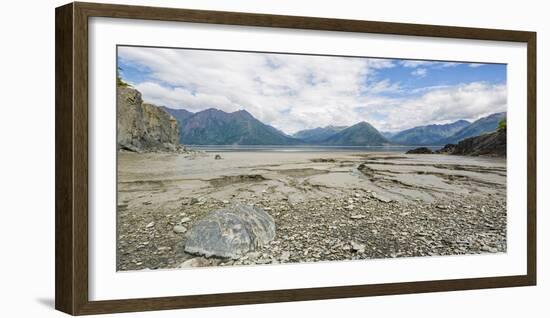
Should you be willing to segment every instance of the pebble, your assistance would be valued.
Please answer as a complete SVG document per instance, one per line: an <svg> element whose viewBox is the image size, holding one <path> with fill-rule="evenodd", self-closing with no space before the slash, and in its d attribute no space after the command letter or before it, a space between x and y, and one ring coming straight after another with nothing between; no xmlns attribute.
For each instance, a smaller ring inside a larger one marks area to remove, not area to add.
<svg viewBox="0 0 550 318"><path fill-rule="evenodd" d="M179 225L175 225L177 226L174 226L173 230L175 233L179 233L180 234L185 233L187 232L187 228L183 226Z"/></svg>
<svg viewBox="0 0 550 318"><path fill-rule="evenodd" d="M290 259L291 253L287 251L285 251L281 254L280 259L283 262L288 262Z"/></svg>
<svg viewBox="0 0 550 318"><path fill-rule="evenodd" d="M145 226L147 227L145 228L150 228L154 226L155 224L155 222L151 222Z"/></svg>
<svg viewBox="0 0 550 318"><path fill-rule="evenodd" d="M352 250L358 253L363 253L365 250L365 245L354 241L352 241L350 242L351 248Z"/></svg>
<svg viewBox="0 0 550 318"><path fill-rule="evenodd" d="M185 217L181 219L180 223L186 223L192 220L191 219L190 217Z"/></svg>

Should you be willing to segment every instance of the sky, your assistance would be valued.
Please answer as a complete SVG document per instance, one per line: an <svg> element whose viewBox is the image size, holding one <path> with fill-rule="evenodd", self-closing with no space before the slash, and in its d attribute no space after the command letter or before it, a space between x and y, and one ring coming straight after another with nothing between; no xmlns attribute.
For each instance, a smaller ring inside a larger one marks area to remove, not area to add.
<svg viewBox="0 0 550 318"><path fill-rule="evenodd" d="M143 100L156 105L196 112L210 108L215 108L228 112L244 109L261 121L289 134L302 130L331 125L349 126L362 121L368 122L381 131L393 132L428 124L443 124L462 119L472 121L496 112L507 111L506 64L490 64L355 57L326 56L161 48L119 46L117 54L119 71L122 78L142 93Z"/></svg>

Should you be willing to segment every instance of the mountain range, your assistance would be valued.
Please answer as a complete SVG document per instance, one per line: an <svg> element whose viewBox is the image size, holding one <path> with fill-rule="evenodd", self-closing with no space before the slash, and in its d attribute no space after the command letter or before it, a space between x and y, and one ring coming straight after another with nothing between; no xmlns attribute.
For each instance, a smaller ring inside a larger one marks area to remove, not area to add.
<svg viewBox="0 0 550 318"><path fill-rule="evenodd" d="M446 124L435 124L416 127L404 130L390 137L389 140L396 144L413 145L437 145L444 139L452 136L471 124L471 123L465 120L459 120L452 123Z"/></svg>
<svg viewBox="0 0 550 318"><path fill-rule="evenodd" d="M370 124L363 121L349 127L341 126L329 126L303 130L288 135L272 126L263 123L245 110L241 110L229 113L213 108L194 113L181 109L162 108L178 120L180 143L188 145L320 145L343 146L377 146L394 144L399 145L441 145L449 143L456 143L461 140L470 137L493 131L497 129L499 121L505 117L507 113L496 113L477 120L472 123L465 120L460 120L447 124L435 124L415 127L398 132L380 132Z"/></svg>
<svg viewBox="0 0 550 318"><path fill-rule="evenodd" d="M388 140L380 134L380 132L369 123L363 121L344 129L332 135L320 142L322 144L331 145L354 146L381 146L385 144L389 144Z"/></svg>
<svg viewBox="0 0 550 318"><path fill-rule="evenodd" d="M506 118L506 112L502 112L498 113L495 113L477 120L457 132L451 136L442 140L439 144L453 144L457 143L462 140L467 138L477 136L486 133L495 131L498 127L500 121Z"/></svg>
<svg viewBox="0 0 550 318"><path fill-rule="evenodd" d="M335 126L329 125L329 126L303 130L297 132L292 135L292 137L303 140L308 143L316 143L321 142L333 135L347 128L346 126Z"/></svg>

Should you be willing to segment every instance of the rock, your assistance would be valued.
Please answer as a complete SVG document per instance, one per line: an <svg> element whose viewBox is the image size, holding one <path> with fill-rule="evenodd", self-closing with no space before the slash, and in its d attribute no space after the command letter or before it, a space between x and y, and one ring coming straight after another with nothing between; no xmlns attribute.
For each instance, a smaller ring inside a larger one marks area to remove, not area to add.
<svg viewBox="0 0 550 318"><path fill-rule="evenodd" d="M179 130L177 120L163 109L154 105L143 102L141 93L135 89L130 87L119 87L117 89L117 149L138 152L168 151L169 152L178 151L181 147L179 144Z"/></svg>
<svg viewBox="0 0 550 318"><path fill-rule="evenodd" d="M421 147L413 149L412 149L406 152L406 154L433 154L434 152L428 148L426 147Z"/></svg>
<svg viewBox="0 0 550 318"><path fill-rule="evenodd" d="M251 252L247 254L246 253L246 257L250 260L254 260L258 258L261 254L258 252Z"/></svg>
<svg viewBox="0 0 550 318"><path fill-rule="evenodd" d="M198 203L199 203L199 199L198 199L194 197L189 200L189 204L192 205Z"/></svg>
<svg viewBox="0 0 550 318"><path fill-rule="evenodd" d="M351 241L350 243L352 251L359 253L363 253L365 250L365 245L354 241Z"/></svg>
<svg viewBox="0 0 550 318"><path fill-rule="evenodd" d="M221 155L217 154L216 154L214 158L216 160L221 160L222 159Z"/></svg>
<svg viewBox="0 0 550 318"><path fill-rule="evenodd" d="M483 246L482 246L481 250L486 252L493 253L497 253L498 251L498 249L496 248L485 245Z"/></svg>
<svg viewBox="0 0 550 318"><path fill-rule="evenodd" d="M372 192L371 194L373 198L374 198L382 202L387 203L388 203L392 202L392 199L387 198L376 193L377 192Z"/></svg>
<svg viewBox="0 0 550 318"><path fill-rule="evenodd" d="M196 221L188 232L184 250L189 253L203 255L207 257L214 256L226 258L238 259L248 252L257 250L264 245L270 242L275 236L276 227L273 218L263 210L259 208L247 205L239 204L235 205L210 212L202 219Z"/></svg>
<svg viewBox="0 0 550 318"><path fill-rule="evenodd" d="M350 218L353 219L362 219L366 217L365 215L360 215L361 214L357 215L351 215Z"/></svg>
<svg viewBox="0 0 550 318"><path fill-rule="evenodd" d="M175 226L174 225L173 231L176 233L181 234L187 232L187 228L183 226L179 225Z"/></svg>
<svg viewBox="0 0 550 318"><path fill-rule="evenodd" d="M290 256L291 256L290 252L286 251L283 251L281 255L279 259L280 259L281 262L288 262L290 260Z"/></svg>
<svg viewBox="0 0 550 318"><path fill-rule="evenodd" d="M207 259L203 257L194 257L196 258L192 258L185 261L178 266L178 268L184 268L199 267L210 266L211 264L211 262Z"/></svg>
<svg viewBox="0 0 550 318"><path fill-rule="evenodd" d="M447 144L442 148L440 149L435 151L435 153L442 154L452 154L456 149L457 144Z"/></svg>
<svg viewBox="0 0 550 318"><path fill-rule="evenodd" d="M149 228L154 227L155 223L156 222L151 222L147 224L146 227L147 228Z"/></svg>
<svg viewBox="0 0 550 318"><path fill-rule="evenodd" d="M464 139L453 147L449 146L449 149L442 148L440 152L444 152L456 155L469 155L476 156L480 155L506 157L507 148L506 129L498 129L492 133L488 133L477 136Z"/></svg>
<svg viewBox="0 0 550 318"><path fill-rule="evenodd" d="M192 220L191 219L190 217L185 217L181 219L180 223L186 223Z"/></svg>

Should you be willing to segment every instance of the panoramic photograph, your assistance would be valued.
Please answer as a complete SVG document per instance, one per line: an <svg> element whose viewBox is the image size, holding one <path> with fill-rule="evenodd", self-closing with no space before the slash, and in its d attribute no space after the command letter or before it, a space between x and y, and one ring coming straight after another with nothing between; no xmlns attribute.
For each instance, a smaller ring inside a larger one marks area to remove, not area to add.
<svg viewBox="0 0 550 318"><path fill-rule="evenodd" d="M506 252L506 154L507 64L359 57L131 46L118 46L116 75L117 137L117 271L184 269L203 267L369 260L410 257L442 257Z"/></svg>

